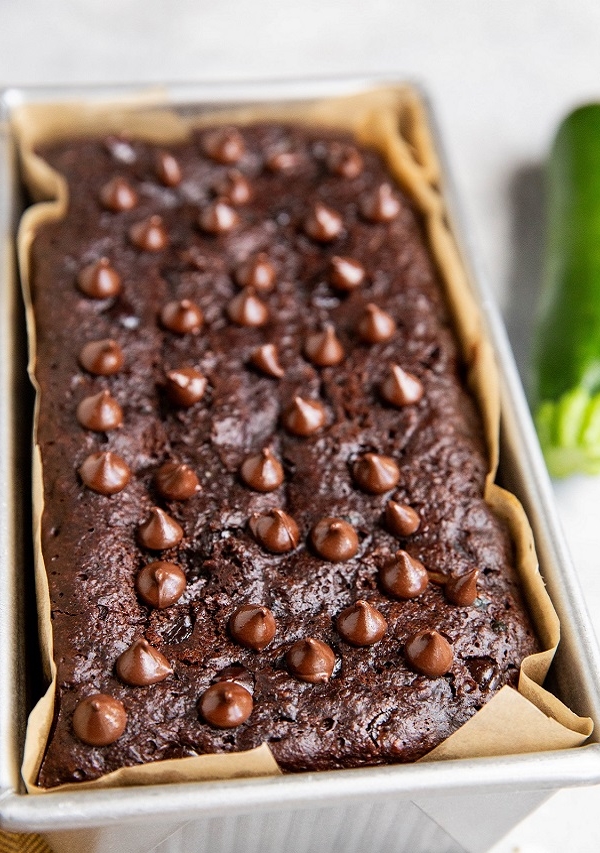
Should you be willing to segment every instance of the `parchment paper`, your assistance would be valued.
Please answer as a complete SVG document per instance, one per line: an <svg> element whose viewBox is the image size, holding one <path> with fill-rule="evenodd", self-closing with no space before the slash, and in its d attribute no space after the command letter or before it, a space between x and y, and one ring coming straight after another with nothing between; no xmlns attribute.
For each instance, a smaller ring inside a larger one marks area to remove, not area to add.
<svg viewBox="0 0 600 853"><path fill-rule="evenodd" d="M396 179L423 213L432 253L443 281L467 369L468 383L480 407L490 463L484 496L496 514L505 520L514 540L517 566L542 651L523 660L518 691L505 686L484 708L422 760L499 755L574 747L584 742L592 732L592 720L579 717L541 687L561 636L558 619L539 573L531 529L518 499L494 484L498 461L500 408L498 381L492 348L483 331L481 318L446 218L444 201L439 188L442 176L420 98L410 87L380 89L354 96L286 106L259 105L183 119L166 106L150 107L149 101L161 99L156 93L133 103L95 104L78 103L25 106L14 112L14 128L19 146L23 176L37 204L24 213L19 232L19 261L27 314L30 349L29 371L35 387L35 327L29 289L29 250L39 224L63 216L69 200L65 180L33 153L36 146L66 138L117 133L165 144L187 139L192 127L231 122L243 125L259 120L286 121L350 131L360 143L379 149ZM51 791L181 781L193 781L276 774L280 771L266 743L252 751L177 759L121 769L92 782L61 786ZM50 686L29 717L22 773L30 793L42 793L36 781L53 717L56 670L54 666L47 577L40 545L40 529L43 501L41 460L37 446L34 452L33 482L36 577L42 656Z"/></svg>

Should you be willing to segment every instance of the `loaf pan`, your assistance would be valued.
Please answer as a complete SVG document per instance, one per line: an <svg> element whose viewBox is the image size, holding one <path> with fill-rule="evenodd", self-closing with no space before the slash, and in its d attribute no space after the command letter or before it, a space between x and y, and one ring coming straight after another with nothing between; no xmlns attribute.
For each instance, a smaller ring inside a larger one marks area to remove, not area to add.
<svg viewBox="0 0 600 853"><path fill-rule="evenodd" d="M7 90L0 95L0 327L0 505L0 827L9 831L40 832L57 853L86 850L91 853L125 850L129 853L253 853L297 853L318 849L323 853L358 853L363 850L427 853L482 853L554 792L563 787L600 783L600 746L594 736L585 746L555 752L298 774L274 778L53 793L41 797L24 794L20 774L26 717L36 686L35 633L30 576L28 461L32 403L26 380L26 348L15 263L15 230L23 205L10 126L11 112L22 104L78 99L94 102L138 93L135 87L95 88ZM426 107L442 167L444 191L456 237L499 364L502 404L500 481L523 502L534 531L542 573L562 626L562 637L552 670L553 690L576 713L600 722L600 655L577 580L558 522L550 484L503 324L460 223L454 191L431 106ZM373 77L255 83L212 83L168 86L162 91L165 101L185 114L245 103L292 102L361 92L375 86L406 85L399 79Z"/></svg>

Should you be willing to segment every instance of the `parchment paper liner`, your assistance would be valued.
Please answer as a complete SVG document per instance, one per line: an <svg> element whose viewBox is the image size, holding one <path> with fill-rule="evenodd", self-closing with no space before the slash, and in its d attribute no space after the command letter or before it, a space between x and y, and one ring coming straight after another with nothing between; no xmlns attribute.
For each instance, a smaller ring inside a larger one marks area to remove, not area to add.
<svg viewBox="0 0 600 853"><path fill-rule="evenodd" d="M156 94L136 101L94 105L79 103L26 106L14 112L14 126L19 144L24 178L37 204L25 211L19 231L19 259L26 304L30 351L29 371L35 387L35 328L29 288L29 250L37 228L42 222L63 216L69 197L64 179L33 153L36 146L66 138L121 133L163 144L186 140L191 128L226 122L245 124L258 120L287 121L351 131L360 143L379 149L393 174L423 213L432 252L443 280L467 370L468 382L481 410L490 463L484 496L495 512L507 522L515 544L516 560L525 594L543 651L523 660L518 690L505 686L478 713L422 760L500 755L575 747L586 741L594 728L591 719L579 717L541 687L559 641L559 622L540 576L530 527L518 499L494 483L498 462L500 408L498 381L491 345L485 336L481 320L467 277L446 219L444 201L439 188L441 175L423 107L418 95L408 86L375 90L360 95L284 106L266 104L204 114L189 121L165 107L149 107ZM51 791L268 775L281 773L267 744L251 751L161 761L117 770L92 782L63 785ZM45 671L52 684L29 716L22 773L29 793L44 792L35 784L53 718L56 669L54 664L47 578L40 546L40 530L43 502L41 460L37 445L34 450L33 480L36 581L41 642Z"/></svg>

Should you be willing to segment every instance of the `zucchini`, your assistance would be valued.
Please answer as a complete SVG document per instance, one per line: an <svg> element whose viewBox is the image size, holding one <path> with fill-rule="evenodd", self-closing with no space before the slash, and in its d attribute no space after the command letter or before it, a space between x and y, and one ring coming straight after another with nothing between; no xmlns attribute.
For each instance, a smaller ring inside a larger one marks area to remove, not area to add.
<svg viewBox="0 0 600 853"><path fill-rule="evenodd" d="M546 218L546 240L541 298L535 331L532 401L538 434L550 473L559 477L578 472L600 474L600 104L590 104L575 110L560 125L550 153L547 172Z"/></svg>

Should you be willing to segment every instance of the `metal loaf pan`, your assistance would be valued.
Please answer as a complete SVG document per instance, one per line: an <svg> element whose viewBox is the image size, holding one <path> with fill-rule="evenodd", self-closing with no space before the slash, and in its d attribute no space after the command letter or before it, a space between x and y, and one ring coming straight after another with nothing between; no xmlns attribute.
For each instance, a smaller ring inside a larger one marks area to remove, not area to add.
<svg viewBox="0 0 600 853"><path fill-rule="evenodd" d="M28 455L31 400L25 373L26 349L15 268L15 228L23 206L10 130L11 111L20 104L74 99L92 101L137 93L135 87L110 88L9 90L0 95L0 281L2 305L0 312L0 728L0 827L10 831L39 831L56 851L155 853L302 853L318 849L322 853L359 853L367 847L376 853L482 853L560 787L600 783L600 744L594 741L581 748L504 757L309 773L270 778L35 795L25 795L19 772L28 704L27 646L35 643L34 618L30 601ZM432 110L428 111L444 173L444 187L452 223L500 365L502 402L501 481L524 503L535 534L543 575L562 624L562 638L552 672L556 694L578 714L591 716L600 729L600 655L555 512L551 488L502 321L473 258L472 247L462 239L451 184ZM401 85L396 79L372 77L321 81L180 85L165 88L165 100L176 109L194 113L224 105L264 102L290 102L363 91L376 85Z"/></svg>

